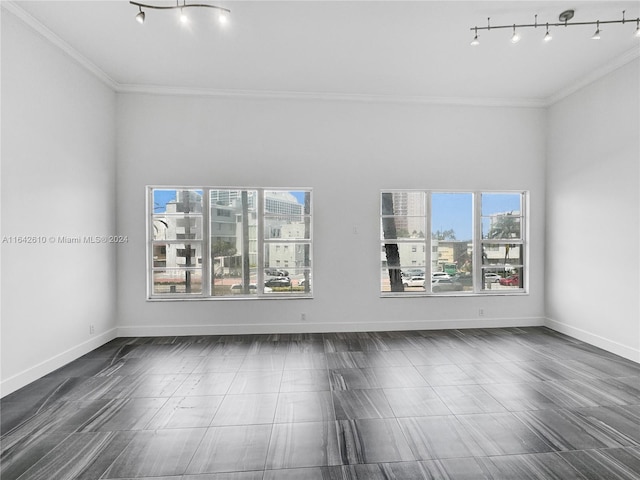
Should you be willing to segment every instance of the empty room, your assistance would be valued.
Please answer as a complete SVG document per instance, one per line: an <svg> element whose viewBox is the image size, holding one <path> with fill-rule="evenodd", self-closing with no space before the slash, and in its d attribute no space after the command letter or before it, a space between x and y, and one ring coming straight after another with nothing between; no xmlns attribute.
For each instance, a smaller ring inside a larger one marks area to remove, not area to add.
<svg viewBox="0 0 640 480"><path fill-rule="evenodd" d="M1 278L0 479L5 480L336 480L340 479L545 480L640 480L640 3L636 1L272 1L268 0L12 1L1 1Z"/></svg>

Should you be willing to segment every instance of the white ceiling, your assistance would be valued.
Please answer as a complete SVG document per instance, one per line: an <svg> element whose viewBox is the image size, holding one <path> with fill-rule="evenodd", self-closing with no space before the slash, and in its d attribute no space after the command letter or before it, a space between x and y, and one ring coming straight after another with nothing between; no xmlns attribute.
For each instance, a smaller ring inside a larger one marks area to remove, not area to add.
<svg viewBox="0 0 640 480"><path fill-rule="evenodd" d="M148 10L144 26L133 20L138 8L125 1L47 1L11 1L8 8L54 40L60 39L104 73L119 90L142 90L156 87L230 93L387 97L401 99L451 99L543 102L639 55L640 41L634 37L635 22L622 25L603 25L601 41L589 39L595 29L592 25L552 29L553 42L543 43L544 28L523 30L521 43L510 44L510 30L479 31L480 45L472 48L470 26L485 26L490 16L492 25L533 22L536 13L539 23L557 22L560 11L575 8L574 22L621 19L625 9L627 19L640 17L640 1L612 1L496 1L268 1L228 0L214 3L231 9L231 23L224 28L211 20L212 9L190 9L193 19L188 29L178 24L176 11Z"/></svg>

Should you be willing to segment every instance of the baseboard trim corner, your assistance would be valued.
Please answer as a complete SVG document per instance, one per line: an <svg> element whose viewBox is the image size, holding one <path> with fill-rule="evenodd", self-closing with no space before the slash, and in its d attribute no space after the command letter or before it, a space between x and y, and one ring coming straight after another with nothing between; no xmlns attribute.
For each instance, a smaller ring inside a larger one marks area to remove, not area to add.
<svg viewBox="0 0 640 480"><path fill-rule="evenodd" d="M4 397L50 373L72 361L101 346L116 338L117 334L117 329L113 328L109 330L94 336L88 340L66 350L56 355L18 373L0 382L0 398Z"/></svg>
<svg viewBox="0 0 640 480"><path fill-rule="evenodd" d="M640 349L631 347L593 333L550 318L545 318L544 326L561 333L577 339L632 361L640 363Z"/></svg>

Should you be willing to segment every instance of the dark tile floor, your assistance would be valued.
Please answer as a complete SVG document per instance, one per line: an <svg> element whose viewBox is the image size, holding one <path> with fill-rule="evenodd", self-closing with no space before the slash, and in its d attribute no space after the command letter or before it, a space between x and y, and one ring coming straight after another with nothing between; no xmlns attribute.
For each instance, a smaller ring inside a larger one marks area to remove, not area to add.
<svg viewBox="0 0 640 480"><path fill-rule="evenodd" d="M640 480L640 365L541 327L399 332L141 338L119 338L1 400L1 476L2 480L141 479L165 480L466 479Z"/></svg>

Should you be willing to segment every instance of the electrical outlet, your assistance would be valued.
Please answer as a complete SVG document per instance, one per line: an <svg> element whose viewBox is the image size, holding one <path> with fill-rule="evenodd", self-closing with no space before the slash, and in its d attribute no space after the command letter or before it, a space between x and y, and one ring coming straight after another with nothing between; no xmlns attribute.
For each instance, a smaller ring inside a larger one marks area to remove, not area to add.
<svg viewBox="0 0 640 480"><path fill-rule="evenodd" d="M484 313L484 309L480 308L479 310L478 308L478 315L479 317L483 317L485 312Z"/></svg>
<svg viewBox="0 0 640 480"><path fill-rule="evenodd" d="M94 325L89 325L89 334L91 335L95 334L95 329Z"/></svg>
<svg viewBox="0 0 640 480"><path fill-rule="evenodd" d="M306 321L306 313L301 313L300 318L301 321Z"/></svg>

